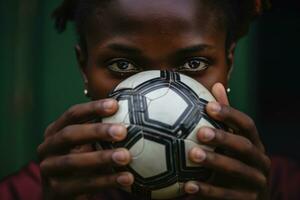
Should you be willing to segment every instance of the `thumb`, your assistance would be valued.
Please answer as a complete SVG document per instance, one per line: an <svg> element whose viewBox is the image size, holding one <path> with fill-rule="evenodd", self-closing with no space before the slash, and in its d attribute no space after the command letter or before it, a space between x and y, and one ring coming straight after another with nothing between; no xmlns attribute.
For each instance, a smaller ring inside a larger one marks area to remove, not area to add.
<svg viewBox="0 0 300 200"><path fill-rule="evenodd" d="M212 93L213 95L220 104L229 105L229 102L226 91L223 85L224 84L218 83L217 83L213 85L212 89Z"/></svg>

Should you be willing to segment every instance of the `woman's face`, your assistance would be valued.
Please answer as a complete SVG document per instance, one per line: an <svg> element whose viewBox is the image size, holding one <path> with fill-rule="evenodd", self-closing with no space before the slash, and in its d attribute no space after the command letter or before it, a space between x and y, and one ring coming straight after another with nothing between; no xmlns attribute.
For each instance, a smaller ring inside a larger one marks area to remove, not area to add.
<svg viewBox="0 0 300 200"><path fill-rule="evenodd" d="M225 49L226 35L226 31L216 20L216 11L198 0L162 0L158 1L146 0L111 0L102 10L98 9L97 13L89 20L88 29L86 34L87 50L87 55L77 48L78 59L87 82L87 86L92 99L106 98L109 92L119 83L127 77L140 71L165 69L178 71L186 74L192 77L209 89L217 82L221 82L226 86L230 62L230 56Z"/></svg>

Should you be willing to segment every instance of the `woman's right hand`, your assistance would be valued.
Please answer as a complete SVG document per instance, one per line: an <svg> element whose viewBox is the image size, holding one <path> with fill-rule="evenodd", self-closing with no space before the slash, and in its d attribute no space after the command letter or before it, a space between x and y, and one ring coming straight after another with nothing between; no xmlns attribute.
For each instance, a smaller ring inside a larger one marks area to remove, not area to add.
<svg viewBox="0 0 300 200"><path fill-rule="evenodd" d="M125 149L105 150L94 150L91 144L100 141L121 141L126 137L127 133L126 127L115 124L92 123L95 119L99 119L103 117L110 116L116 112L118 108L118 104L115 100L109 99L95 101L73 106L67 111L57 120L47 127L45 134L44 142L38 146L38 153L40 160L40 166L43 184L44 193L45 199L73 198L82 194L86 195L96 193L105 188L122 187L129 187L134 181L133 175L128 172L112 173L112 167L124 166L130 162L131 158L129 151Z"/></svg>

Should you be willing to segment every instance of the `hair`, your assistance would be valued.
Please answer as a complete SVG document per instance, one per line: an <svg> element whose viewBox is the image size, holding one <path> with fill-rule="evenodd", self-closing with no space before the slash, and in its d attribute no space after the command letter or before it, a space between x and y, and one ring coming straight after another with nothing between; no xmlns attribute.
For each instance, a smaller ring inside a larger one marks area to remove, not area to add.
<svg viewBox="0 0 300 200"><path fill-rule="evenodd" d="M269 1L267 0L205 0L205 3L208 3L211 8L216 9L222 13L221 16L217 17L218 23L224 23L223 26L225 26L228 34L226 43L229 44L238 40L242 37L247 34L251 21L261 14L264 10L270 6ZM86 51L85 32L87 29L86 25L88 24L87 21L93 14L96 14L97 9L101 8L102 10L105 9L105 4L112 0L64 0L60 6L53 11L52 16L55 22L55 28L59 33L63 32L66 28L68 22L74 22L79 38L79 42L81 47Z"/></svg>

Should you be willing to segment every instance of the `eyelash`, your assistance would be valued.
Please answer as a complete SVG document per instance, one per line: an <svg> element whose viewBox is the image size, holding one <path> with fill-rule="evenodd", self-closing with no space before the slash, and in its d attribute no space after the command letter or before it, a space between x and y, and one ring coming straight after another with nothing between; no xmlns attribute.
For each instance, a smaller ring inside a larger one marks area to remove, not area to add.
<svg viewBox="0 0 300 200"><path fill-rule="evenodd" d="M128 59L124 58L115 58L108 61L106 65L108 69L112 71L112 72L125 74L125 73L129 74L130 73L136 73L142 71L143 68L140 67L132 61ZM193 58L186 59L182 64L177 67L176 68L177 71L182 72L198 72L206 70L211 64L211 60L207 58L203 57L191 57ZM193 69L191 66L185 66L193 64L192 62L194 62L194 64L203 65ZM130 69L120 69L121 65L125 65L123 64L127 65L129 66L126 67Z"/></svg>
<svg viewBox="0 0 300 200"><path fill-rule="evenodd" d="M141 68L137 67L139 66L137 65L132 61L128 59L124 58L116 58L114 59L113 59L107 62L106 67L107 65L107 68L113 72L118 73L135 73L141 71ZM119 69L116 68L121 67L117 65L121 64L125 64L125 63L129 65L131 65L135 67L135 69L131 69L126 71L125 70L124 68L123 70L119 68ZM118 66L113 66L116 65Z"/></svg>
<svg viewBox="0 0 300 200"><path fill-rule="evenodd" d="M206 70L211 64L212 63L210 59L203 57L193 57L191 58L190 58L186 60L179 66L177 70L179 71L192 72L198 72ZM191 68L185 68L185 65L189 64L188 65L192 64L196 64L201 65L202 63L202 66L197 67L193 69L193 67L189 66ZM198 63L191 63L195 61Z"/></svg>

